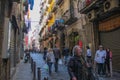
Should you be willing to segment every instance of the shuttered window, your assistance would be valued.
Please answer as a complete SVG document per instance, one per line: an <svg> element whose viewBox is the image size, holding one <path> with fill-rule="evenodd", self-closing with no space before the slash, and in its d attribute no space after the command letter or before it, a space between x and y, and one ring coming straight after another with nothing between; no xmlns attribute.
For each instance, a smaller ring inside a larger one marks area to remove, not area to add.
<svg viewBox="0 0 120 80"><path fill-rule="evenodd" d="M113 69L118 71L119 70L120 72L120 26L119 29L113 30L115 31L105 32L100 32L100 41L102 45L106 48L110 48L112 50L113 54Z"/></svg>

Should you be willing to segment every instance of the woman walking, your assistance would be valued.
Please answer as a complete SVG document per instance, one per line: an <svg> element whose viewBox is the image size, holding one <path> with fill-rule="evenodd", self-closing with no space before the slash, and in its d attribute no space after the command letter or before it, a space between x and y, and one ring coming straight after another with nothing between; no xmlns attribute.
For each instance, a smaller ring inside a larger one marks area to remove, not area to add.
<svg viewBox="0 0 120 80"><path fill-rule="evenodd" d="M91 50L89 46L86 46L87 51L86 55L88 64L89 63L92 63L91 56L92 55Z"/></svg>
<svg viewBox="0 0 120 80"><path fill-rule="evenodd" d="M106 53L105 66L105 72L107 72L107 76L111 76L110 75L112 76L112 70L111 66L112 68L111 62L112 64L112 51L108 48L106 49Z"/></svg>
<svg viewBox="0 0 120 80"><path fill-rule="evenodd" d="M48 52L46 56L46 60L49 68L49 72L50 76L52 72L52 65L55 61L55 56L54 58L53 50L52 49L48 49Z"/></svg>

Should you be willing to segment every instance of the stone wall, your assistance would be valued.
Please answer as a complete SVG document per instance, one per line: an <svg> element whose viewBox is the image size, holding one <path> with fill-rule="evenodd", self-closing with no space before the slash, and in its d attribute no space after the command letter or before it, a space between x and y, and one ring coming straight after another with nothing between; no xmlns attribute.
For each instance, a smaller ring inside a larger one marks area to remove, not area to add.
<svg viewBox="0 0 120 80"><path fill-rule="evenodd" d="M3 59L2 57L2 53L3 47L2 45L4 36L3 37L4 33L4 28L7 26L4 25L5 21L5 17L7 17L9 20L11 17L10 18L11 14L12 13L7 13L10 11L9 8L5 7L6 4L8 7L9 2L8 4L8 0L0 0L0 80L10 80L11 76L12 78L11 73L11 66L17 67L14 65L19 62L18 57L14 57L16 56L13 54L12 58L11 55L7 59ZM18 34L18 29L16 35L17 36L16 39L18 41L13 41L15 40L14 31L13 27L12 26L11 36L12 34L11 39L10 45L12 46L9 46L13 49L10 50L10 54L14 53L18 56L17 52L18 54L20 52L18 49L18 52L15 51L15 48L18 47L19 50L20 43L19 37ZM15 12L16 11L17 10L17 6L16 9L13 11L11 12L14 13L14 12L16 13L16 16L19 16L17 14L21 13L20 12ZM17 44L15 47L14 44L15 44L17 43ZM18 60L16 62L15 58L16 59ZM20 21L19 22L20 24Z"/></svg>

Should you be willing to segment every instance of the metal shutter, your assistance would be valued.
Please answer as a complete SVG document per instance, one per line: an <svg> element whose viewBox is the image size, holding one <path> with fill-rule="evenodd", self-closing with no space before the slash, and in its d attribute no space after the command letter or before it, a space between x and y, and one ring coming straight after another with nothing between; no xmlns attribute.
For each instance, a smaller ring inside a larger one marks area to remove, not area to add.
<svg viewBox="0 0 120 80"><path fill-rule="evenodd" d="M113 70L117 70L118 71L119 70L120 72L120 27L119 29L109 32L100 32L100 40L102 45L106 48L110 48L112 50L113 56Z"/></svg>

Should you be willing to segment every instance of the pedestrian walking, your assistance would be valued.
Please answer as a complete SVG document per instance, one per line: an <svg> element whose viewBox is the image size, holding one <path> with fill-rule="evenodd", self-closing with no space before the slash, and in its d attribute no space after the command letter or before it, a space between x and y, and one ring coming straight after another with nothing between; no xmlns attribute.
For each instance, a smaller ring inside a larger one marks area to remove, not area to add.
<svg viewBox="0 0 120 80"><path fill-rule="evenodd" d="M67 65L69 54L69 48L65 47L63 51L64 55L64 57L65 63L63 64Z"/></svg>
<svg viewBox="0 0 120 80"><path fill-rule="evenodd" d="M47 50L46 46L44 49L43 59L46 60Z"/></svg>
<svg viewBox="0 0 120 80"><path fill-rule="evenodd" d="M87 62L90 63L92 62L91 57L92 55L91 50L89 46L86 46L87 52L86 54Z"/></svg>
<svg viewBox="0 0 120 80"><path fill-rule="evenodd" d="M49 48L46 56L46 61L48 65L49 69L49 73L51 76L52 70L52 65L55 61L55 57L54 56L53 51L50 47L50 50Z"/></svg>
<svg viewBox="0 0 120 80"><path fill-rule="evenodd" d="M73 47L72 52L72 56L76 55L75 54L75 49L78 48L79 48L79 49L82 54L82 50L78 44L78 43Z"/></svg>
<svg viewBox="0 0 120 80"><path fill-rule="evenodd" d="M108 49L107 47L106 51L106 55L105 64L105 71L107 75L107 76L111 76L112 74L112 65L110 65L112 62L112 52L109 47Z"/></svg>
<svg viewBox="0 0 120 80"><path fill-rule="evenodd" d="M107 51L103 50L103 46L101 44L99 47L99 50L96 51L95 57L94 61L95 59L95 63L97 66L98 72L98 76L99 74L101 77L101 75L105 75L105 71L104 67L106 56L106 52ZM101 73L102 73L103 74L101 74Z"/></svg>
<svg viewBox="0 0 120 80"><path fill-rule="evenodd" d="M55 46L55 49L54 47L53 51L55 58L54 68L55 66L55 72L58 72L58 60L61 58L60 49Z"/></svg>
<svg viewBox="0 0 120 80"><path fill-rule="evenodd" d="M83 68L85 67L85 64L86 66L85 61L82 56L82 52L80 47L78 46L77 45L74 49L74 56L69 60L68 65L68 72L70 76L70 80L83 80L83 71L84 73L83 69L84 70ZM87 76L86 75L86 80L87 80ZM83 66L84 66L84 67L83 67Z"/></svg>

